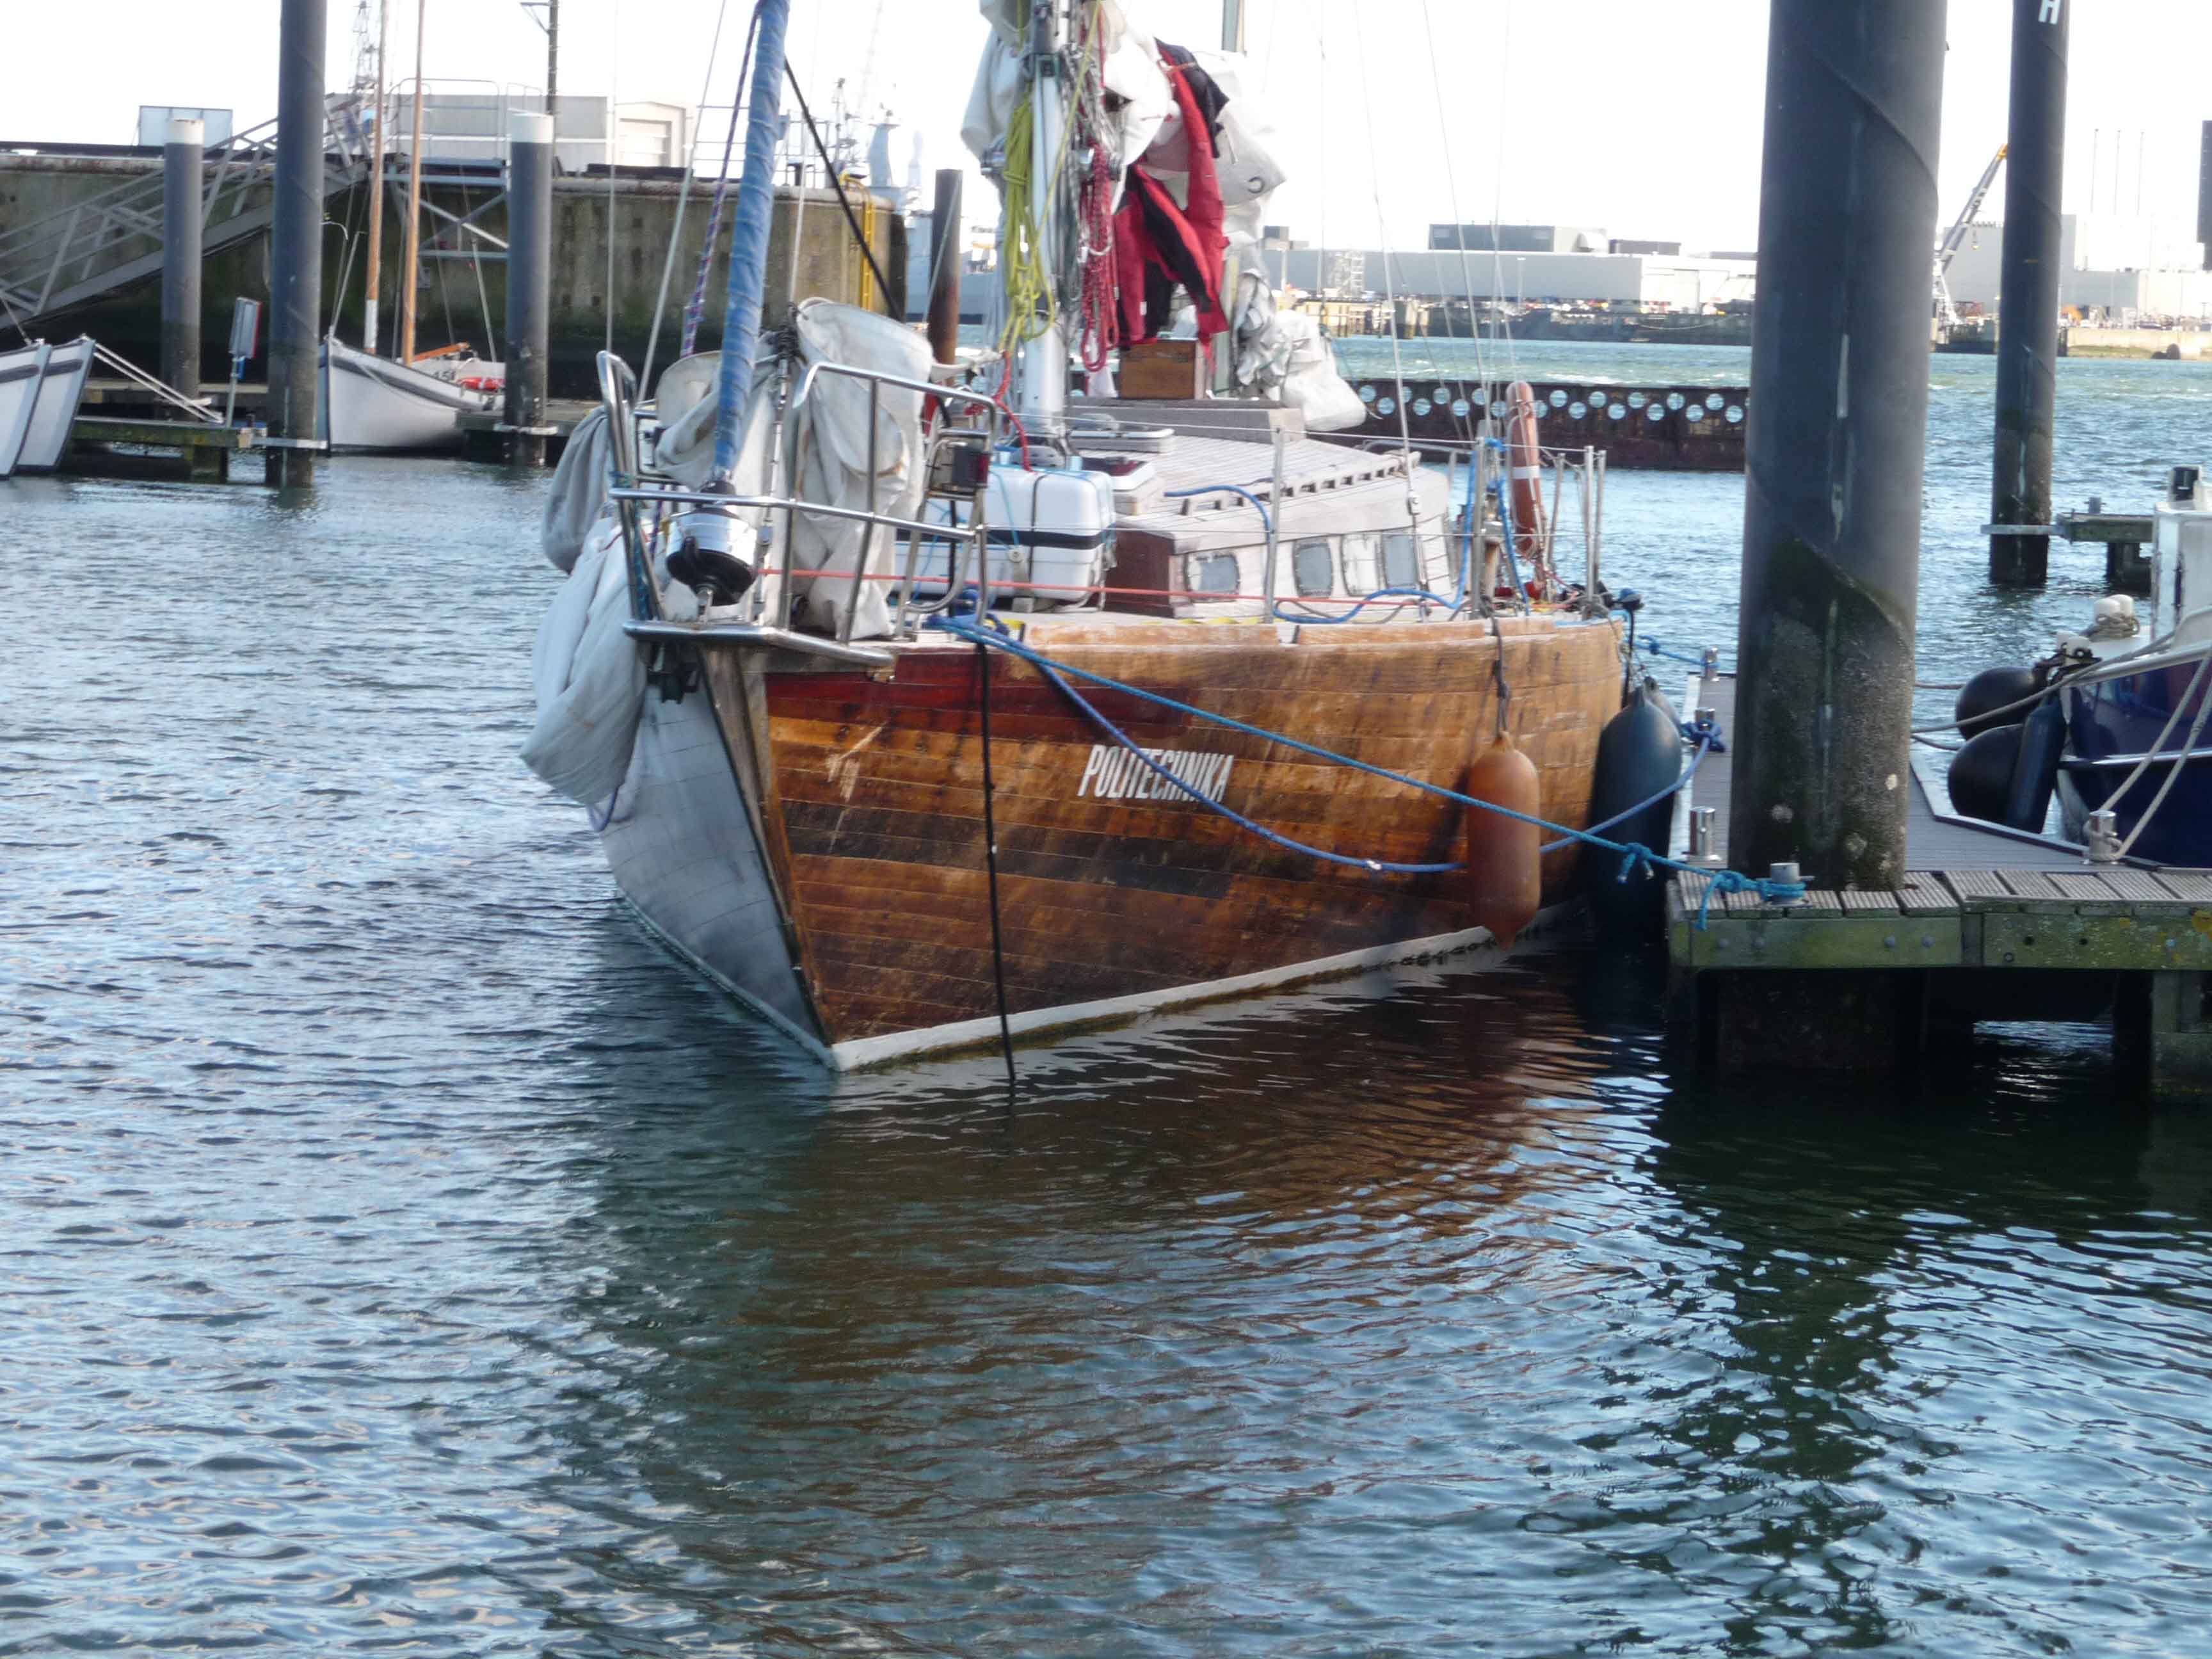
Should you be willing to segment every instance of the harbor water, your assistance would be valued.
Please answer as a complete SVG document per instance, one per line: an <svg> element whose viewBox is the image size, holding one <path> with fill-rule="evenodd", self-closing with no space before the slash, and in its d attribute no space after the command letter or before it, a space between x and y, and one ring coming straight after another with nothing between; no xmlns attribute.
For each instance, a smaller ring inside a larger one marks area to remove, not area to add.
<svg viewBox="0 0 2212 1659"><path fill-rule="evenodd" d="M1012 1103L985 1061L833 1079L668 962L623 913L584 819L522 770L530 639L556 580L533 545L544 483L453 461L341 459L310 497L147 483L18 479L0 498L0 1654L915 1655L2187 1654L2212 1624L2212 1116L2120 1098L2101 1032L2006 1026L1914 1083L1693 1084L1663 1052L1649 964L1588 945L1247 1006L1026 1054ZM2001 595L1984 585L1990 364L1936 358L1920 630L1928 678L2032 655L2101 592L2102 549L2055 546L2048 592ZM1610 481L1606 566L1670 650L1731 643L1741 478L1618 473ZM2081 362L2062 367L2057 499L2142 510L2171 463L2212 459L2212 368ZM1523 372L1742 382L1741 351L1524 349Z"/></svg>

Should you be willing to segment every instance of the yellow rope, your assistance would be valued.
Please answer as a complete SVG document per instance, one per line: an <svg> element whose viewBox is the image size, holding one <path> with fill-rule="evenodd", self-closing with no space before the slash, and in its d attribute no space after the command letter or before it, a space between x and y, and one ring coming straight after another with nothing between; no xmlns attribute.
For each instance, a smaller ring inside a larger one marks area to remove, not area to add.
<svg viewBox="0 0 2212 1659"><path fill-rule="evenodd" d="M1000 342L1000 351L1011 355L1027 341L1042 336L1057 319L1056 296L1042 261L1040 230L1034 215L1031 191L1033 100L1024 98L1010 117L1004 143L1005 162L1002 178L1007 207L1006 234L1001 253L1006 265L1006 324Z"/></svg>

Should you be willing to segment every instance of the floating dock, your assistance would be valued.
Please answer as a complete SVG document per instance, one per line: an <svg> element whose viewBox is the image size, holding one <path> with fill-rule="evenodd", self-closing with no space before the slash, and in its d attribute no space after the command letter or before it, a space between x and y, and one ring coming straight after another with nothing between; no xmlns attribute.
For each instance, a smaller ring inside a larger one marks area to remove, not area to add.
<svg viewBox="0 0 2212 1659"><path fill-rule="evenodd" d="M187 477L197 482L228 482L233 457L256 448L259 439L252 429L187 421L79 414L73 422L62 470L70 473L152 473Z"/></svg>
<svg viewBox="0 0 2212 1659"><path fill-rule="evenodd" d="M2207 975L2212 975L2212 872L2090 863L2069 843L1966 818L1953 811L1933 767L1916 766L1909 782L1908 874L1894 890L1824 890L1814 871L1802 902L1771 904L1748 892L1710 893L1711 878L1685 873L1670 883L1667 915L1674 1025L1702 1063L1726 1071L1777 1066L1876 1068L1901 1064L1984 1020L2110 1021L2117 1048L2158 1093L2212 1097L2212 1023L2206 1017ZM1723 862L1731 779L1729 756L1716 750L1701 765L1677 815L1676 856L1688 854L1687 823L1698 809L1711 808ZM1734 727L1735 681L1720 677L1691 681L1689 707L1712 708L1724 733Z"/></svg>

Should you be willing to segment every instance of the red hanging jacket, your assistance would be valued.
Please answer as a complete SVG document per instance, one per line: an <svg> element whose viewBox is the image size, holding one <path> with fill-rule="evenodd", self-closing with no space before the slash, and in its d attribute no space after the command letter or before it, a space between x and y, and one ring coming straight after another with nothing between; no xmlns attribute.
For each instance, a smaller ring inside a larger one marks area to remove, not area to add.
<svg viewBox="0 0 2212 1659"><path fill-rule="evenodd" d="M1123 204L1115 218L1121 343L1156 337L1167 325L1173 287L1180 283L1197 307L1197 332L1202 343L1230 327L1221 292L1226 240L1222 231L1224 215L1211 137L1211 125L1180 64L1164 60L1185 127L1189 171L1187 205L1178 207L1168 189L1139 163L1129 168Z"/></svg>

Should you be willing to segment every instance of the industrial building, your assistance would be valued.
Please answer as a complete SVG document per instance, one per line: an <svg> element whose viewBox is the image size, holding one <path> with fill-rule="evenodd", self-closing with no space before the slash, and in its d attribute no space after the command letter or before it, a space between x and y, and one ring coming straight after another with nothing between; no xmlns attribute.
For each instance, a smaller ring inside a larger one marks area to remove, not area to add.
<svg viewBox="0 0 2212 1659"><path fill-rule="evenodd" d="M2064 215L2062 218L2060 303L2064 309L2128 325L2138 319L2212 319L2212 274L2202 270L2203 251L2177 220L2127 216ZM1946 281L1955 304L1996 312L2001 290L2002 223L1977 222L1954 258Z"/></svg>
<svg viewBox="0 0 2212 1659"><path fill-rule="evenodd" d="M1401 298L1493 301L1518 305L1700 313L1753 297L1756 265L1752 260L1612 250L1613 244L1601 231L1560 231L1558 240L1590 244L1595 251L1397 251L1304 248L1279 244L1264 247L1261 255L1272 283L1310 293L1346 298L1390 295Z"/></svg>

